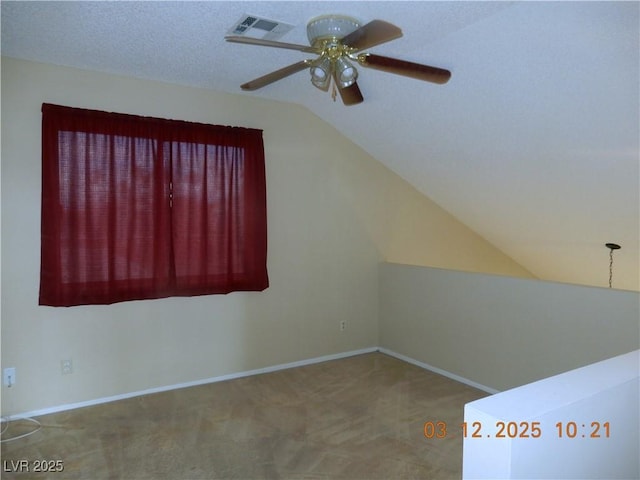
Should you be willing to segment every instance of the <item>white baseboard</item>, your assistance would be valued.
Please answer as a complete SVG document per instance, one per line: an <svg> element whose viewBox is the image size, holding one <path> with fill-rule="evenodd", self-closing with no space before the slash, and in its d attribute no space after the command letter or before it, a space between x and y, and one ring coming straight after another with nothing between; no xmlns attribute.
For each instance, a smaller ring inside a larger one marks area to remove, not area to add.
<svg viewBox="0 0 640 480"><path fill-rule="evenodd" d="M8 416L5 420L14 420L22 418L29 418L96 405L156 393L229 380L314 364L378 351L385 354L427 370L431 371L486 392L492 394L498 393L498 390L480 384L465 378L384 348L374 347L367 348L329 355L257 369L176 384L127 393L80 402L56 406Z"/></svg>
<svg viewBox="0 0 640 480"><path fill-rule="evenodd" d="M385 348L377 348L378 351L406 362L441 375L491 394L499 393L500 391L495 389L478 383L468 379L439 368L392 351Z"/></svg>
<svg viewBox="0 0 640 480"><path fill-rule="evenodd" d="M2 418L8 420L16 420L22 418L29 418L101 404L149 394L157 393L184 388L229 380L255 375L267 373L344 358L378 351L377 347L370 347L368 348L323 356L299 361L246 371L187 382L132 392L75 403L67 404L11 415Z"/></svg>

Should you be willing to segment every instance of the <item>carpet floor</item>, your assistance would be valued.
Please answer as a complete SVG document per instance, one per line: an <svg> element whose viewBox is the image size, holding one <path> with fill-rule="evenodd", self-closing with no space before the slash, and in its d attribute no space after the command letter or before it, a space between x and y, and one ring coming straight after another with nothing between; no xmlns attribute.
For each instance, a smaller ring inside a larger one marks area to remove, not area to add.
<svg viewBox="0 0 640 480"><path fill-rule="evenodd" d="M463 404L488 395L481 391L381 353L371 353L352 357L237 379L143 396L39 417L42 430L25 438L2 443L2 478L103 479L186 479L326 479L394 479L460 479L462 470L462 439ZM33 427L23 421L11 422L3 437L14 436ZM63 468L62 472L36 473L33 469L44 459L53 470Z"/></svg>

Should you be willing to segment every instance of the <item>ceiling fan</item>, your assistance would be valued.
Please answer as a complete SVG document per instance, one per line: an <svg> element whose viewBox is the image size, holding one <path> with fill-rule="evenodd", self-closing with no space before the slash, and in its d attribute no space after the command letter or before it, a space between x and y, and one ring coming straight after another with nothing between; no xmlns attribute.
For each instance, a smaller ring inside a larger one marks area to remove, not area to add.
<svg viewBox="0 0 640 480"><path fill-rule="evenodd" d="M380 20L374 20L362 26L358 21L350 17L341 15L325 15L311 19L307 25L307 34L310 46L239 36L225 36L226 41L231 42L295 50L316 54L317 58L303 60L240 85L243 90L256 90L307 68L310 70L312 84L323 91L328 91L332 80L334 87L333 93L334 101L336 86L344 105L353 105L363 102L363 96L356 82L358 75L354 62L362 66L438 84L445 84L452 74L447 70L384 56L360 52L365 49L402 37L401 29L390 23Z"/></svg>

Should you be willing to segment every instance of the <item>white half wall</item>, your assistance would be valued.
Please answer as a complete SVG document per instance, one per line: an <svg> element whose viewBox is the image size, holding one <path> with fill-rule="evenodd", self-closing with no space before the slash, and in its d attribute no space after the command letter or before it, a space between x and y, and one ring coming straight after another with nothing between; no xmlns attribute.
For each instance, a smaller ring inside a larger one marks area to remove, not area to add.
<svg viewBox="0 0 640 480"><path fill-rule="evenodd" d="M640 424L639 411L640 349L632 352L472 402L465 405L464 418L467 427L463 442L463 479L546 479L607 480L640 478Z"/></svg>
<svg viewBox="0 0 640 480"><path fill-rule="evenodd" d="M640 345L640 293L548 282L527 279L395 264L383 263L380 267L379 290L379 346L498 391L509 389L638 349Z"/></svg>

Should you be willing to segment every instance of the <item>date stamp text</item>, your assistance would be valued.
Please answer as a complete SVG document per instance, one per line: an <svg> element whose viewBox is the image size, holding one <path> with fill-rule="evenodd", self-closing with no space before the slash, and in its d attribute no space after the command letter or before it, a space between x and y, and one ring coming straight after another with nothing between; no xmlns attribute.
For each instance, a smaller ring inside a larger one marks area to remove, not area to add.
<svg viewBox="0 0 640 480"><path fill-rule="evenodd" d="M463 438L505 438L509 439L522 438L530 438L534 439L543 437L543 430L545 435L552 435L558 438L572 439L577 438L589 439L610 438L611 434L610 422L593 421L584 423L575 421L559 422L552 426L543 427L540 421L497 421L493 424L487 425L477 421L472 422L464 422L458 426ZM442 439L453 435L446 421L428 421L424 423L423 430L424 437L430 439Z"/></svg>

